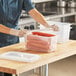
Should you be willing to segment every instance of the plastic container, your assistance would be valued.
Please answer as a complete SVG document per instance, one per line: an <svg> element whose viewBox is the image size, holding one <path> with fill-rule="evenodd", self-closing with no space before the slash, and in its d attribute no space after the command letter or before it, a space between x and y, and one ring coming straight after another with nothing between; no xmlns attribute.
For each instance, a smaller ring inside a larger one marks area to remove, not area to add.
<svg viewBox="0 0 76 76"><path fill-rule="evenodd" d="M57 35L57 43L63 43L69 41L70 31L71 26L70 28L71 24L69 23L64 23L60 22L48 21L49 25L57 25L59 27L59 31L55 31L51 30L50 32ZM45 27L41 25L40 24L40 29L45 29Z"/></svg>
<svg viewBox="0 0 76 76"><path fill-rule="evenodd" d="M37 30L32 32L30 33L32 34L28 34L26 40L26 46L27 50L30 50L42 52L50 52L55 51L57 44L57 36L53 34L47 33L47 31L41 31Z"/></svg>
<svg viewBox="0 0 76 76"><path fill-rule="evenodd" d="M9 51L11 52L7 52L0 55L1 60L2 59L5 59L17 61L24 62L32 62L37 61L40 57L40 56L36 54L26 53L13 51Z"/></svg>

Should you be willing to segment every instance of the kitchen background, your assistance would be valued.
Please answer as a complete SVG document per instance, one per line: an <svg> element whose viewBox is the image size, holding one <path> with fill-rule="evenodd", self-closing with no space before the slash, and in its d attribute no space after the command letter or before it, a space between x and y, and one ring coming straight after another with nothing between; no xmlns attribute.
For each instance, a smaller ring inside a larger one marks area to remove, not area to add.
<svg viewBox="0 0 76 76"><path fill-rule="evenodd" d="M76 34L75 36L76 32L76 0L32 0L33 3L38 11L42 13L45 17L47 21L55 21L64 22L68 22L72 24L71 27L70 35L70 39L72 39L76 40ZM19 23L20 28L29 29L27 30L39 29L39 25L41 24L39 24L30 17L29 14L28 15L26 11L22 11L20 18Z"/></svg>
<svg viewBox="0 0 76 76"><path fill-rule="evenodd" d="M32 0L32 1L34 4L37 10L42 13L45 17L47 21L56 21L61 22L65 22L69 23L68 22L72 24L71 26L70 35L70 39L76 40L76 0ZM49 76L76 76L76 69L75 71L76 67L75 69L76 63L76 56L74 56L64 59L61 60L51 64L49 64ZM41 24L39 24L35 21L24 11L23 10L20 18L19 23L20 28L29 29L27 30L39 29L39 25ZM39 75L32 75L32 71L30 71L30 75L29 74L29 72L21 74L21 76L27 76L25 75L29 76L37 76Z"/></svg>
<svg viewBox="0 0 76 76"><path fill-rule="evenodd" d="M71 26L70 33L70 39L76 40L76 0L32 0L33 3L39 12L41 12L45 17L47 21L53 21L64 22L68 23L68 22L72 24ZM55 62L51 64L49 64L49 75L47 76L76 76L76 66L75 68L76 64L76 55L74 55L74 56L66 58L67 59L63 59L59 61ZM40 29L40 24L38 23L33 19L32 19L26 11L22 11L19 21L19 24L18 24L20 28L25 29L32 30L36 29ZM32 72L33 74L33 70L26 72L22 74L19 75L22 76L40 76L38 75L33 75ZM24 39L20 38L21 41Z"/></svg>

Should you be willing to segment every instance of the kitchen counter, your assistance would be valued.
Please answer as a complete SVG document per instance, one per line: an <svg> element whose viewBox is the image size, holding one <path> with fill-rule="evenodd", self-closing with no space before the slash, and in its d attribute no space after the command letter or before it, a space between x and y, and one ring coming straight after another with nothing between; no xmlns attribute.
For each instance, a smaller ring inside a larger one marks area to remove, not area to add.
<svg viewBox="0 0 76 76"><path fill-rule="evenodd" d="M26 72L35 68L48 64L62 59L76 54L76 41L74 40L75 41L71 40L65 43L61 44L59 44L57 46L57 50L56 48L55 52L48 53L44 53L32 51L29 50L29 51L26 50L24 46L24 43L15 44L13 45L1 48L0 49L0 54L10 51L14 51L27 52L40 55L41 57L38 61L30 63L22 62L15 61L9 60L0 59L0 70L1 72L5 72L10 73L14 75L18 75L19 76L20 73Z"/></svg>

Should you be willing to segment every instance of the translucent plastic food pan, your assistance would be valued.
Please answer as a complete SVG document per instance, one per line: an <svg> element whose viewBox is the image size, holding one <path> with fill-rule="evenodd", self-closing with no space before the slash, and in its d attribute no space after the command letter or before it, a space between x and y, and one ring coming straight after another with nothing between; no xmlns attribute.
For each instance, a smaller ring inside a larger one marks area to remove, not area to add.
<svg viewBox="0 0 76 76"><path fill-rule="evenodd" d="M49 21L47 21L49 25L57 25L59 27L59 31L49 31L52 33L57 35L57 43L63 43L69 41L70 31L71 27L69 27L73 24L61 22ZM42 25L40 25L40 29L44 29L46 28Z"/></svg>
<svg viewBox="0 0 76 76"><path fill-rule="evenodd" d="M41 57L39 55L27 53L20 52L10 51L12 52L8 52L1 54L0 53L0 58L5 59L18 61L25 62L33 62L39 59Z"/></svg>
<svg viewBox="0 0 76 76"><path fill-rule="evenodd" d="M26 40L26 46L27 50L30 50L44 52L50 52L55 51L57 44L57 36L56 35L47 33L34 31L34 32L31 33L33 34L28 34Z"/></svg>

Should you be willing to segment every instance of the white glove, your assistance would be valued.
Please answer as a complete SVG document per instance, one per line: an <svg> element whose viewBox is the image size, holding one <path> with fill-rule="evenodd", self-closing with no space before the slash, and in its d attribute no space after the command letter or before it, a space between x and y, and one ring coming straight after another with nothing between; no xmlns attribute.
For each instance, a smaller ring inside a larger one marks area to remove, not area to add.
<svg viewBox="0 0 76 76"><path fill-rule="evenodd" d="M44 26L47 28L52 28L53 31L59 31L59 27L56 25L51 25L46 23Z"/></svg>
<svg viewBox="0 0 76 76"><path fill-rule="evenodd" d="M10 32L11 35L20 36L18 37L23 37L25 33L26 35L27 31L28 30L19 30L11 29Z"/></svg>
<svg viewBox="0 0 76 76"><path fill-rule="evenodd" d="M50 28L51 28L55 31L59 31L59 27L56 25L51 25Z"/></svg>

